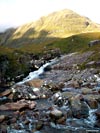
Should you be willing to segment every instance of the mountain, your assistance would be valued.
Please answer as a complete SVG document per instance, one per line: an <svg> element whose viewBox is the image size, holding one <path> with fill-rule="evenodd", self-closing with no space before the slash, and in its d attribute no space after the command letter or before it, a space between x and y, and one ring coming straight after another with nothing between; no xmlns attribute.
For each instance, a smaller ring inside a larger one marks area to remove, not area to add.
<svg viewBox="0 0 100 133"><path fill-rule="evenodd" d="M39 60L39 64L42 64L52 57L53 59L56 55L58 57L59 54L71 53L76 52L79 54L78 57L82 57L83 52L84 53L84 57L86 60L79 65L80 69L84 69L85 68L85 64L90 63L91 66L91 62L96 64L92 64L93 67L98 67L98 65L100 69L100 43L89 48L89 42L96 40L100 42L100 25L94 23L89 19L85 17L81 16L74 12L70 10L61 10L63 11L55 12L45 17L40 18L38 21L30 23L27 24L15 29L9 29L6 31L2 33L0 33L0 84L2 84L2 82L5 87L5 81L7 84L11 81L18 80L17 77L20 77L20 75L25 76L31 71L32 71L37 68L34 67L34 63L36 63L38 59ZM93 54L87 58L86 58L88 53L89 52ZM73 62L67 63L72 65L72 63ZM97 66L95 65L98 64Z"/></svg>
<svg viewBox="0 0 100 133"><path fill-rule="evenodd" d="M18 28L9 35L6 37L5 37L6 39L3 38L3 41L1 37L0 40L0 44L10 47L17 48L22 48L31 47L34 45L33 49L38 46L37 45L41 44L42 47L46 45L54 42L57 41L62 38L66 38L71 36L74 35L82 33L96 32L100 31L100 25L97 24L92 22L91 20L85 17L81 16L78 14L70 10L64 9L66 10L60 10L62 11L55 12L47 16L43 17L41 17L38 21L29 23L22 26ZM5 35L6 36L7 32L8 34L8 30Z"/></svg>

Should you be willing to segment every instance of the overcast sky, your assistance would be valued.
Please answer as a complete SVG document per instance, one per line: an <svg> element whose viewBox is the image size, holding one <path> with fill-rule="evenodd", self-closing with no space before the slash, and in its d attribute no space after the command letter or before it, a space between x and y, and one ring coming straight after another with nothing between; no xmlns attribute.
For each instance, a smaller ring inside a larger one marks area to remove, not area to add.
<svg viewBox="0 0 100 133"><path fill-rule="evenodd" d="M37 20L38 19L42 16L45 16L54 11L58 11L64 9L70 9L76 12L81 15L85 16L89 18L93 21L97 23L100 23L100 0L0 0L0 30L2 27L3 29L5 25L6 27L13 26L18 26L24 24L28 22Z"/></svg>

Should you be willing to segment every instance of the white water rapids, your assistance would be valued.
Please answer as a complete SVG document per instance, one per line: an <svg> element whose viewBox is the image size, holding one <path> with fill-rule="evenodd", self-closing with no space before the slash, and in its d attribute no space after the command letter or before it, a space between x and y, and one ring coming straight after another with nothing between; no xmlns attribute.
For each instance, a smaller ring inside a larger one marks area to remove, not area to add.
<svg viewBox="0 0 100 133"><path fill-rule="evenodd" d="M38 78L40 78L38 77L44 73L44 69L47 68L47 67L52 65L56 63L57 62L59 61L55 58L56 59L54 59L40 67L37 71L31 72L30 71L29 75L20 82L16 83L18 84L22 84L33 79Z"/></svg>

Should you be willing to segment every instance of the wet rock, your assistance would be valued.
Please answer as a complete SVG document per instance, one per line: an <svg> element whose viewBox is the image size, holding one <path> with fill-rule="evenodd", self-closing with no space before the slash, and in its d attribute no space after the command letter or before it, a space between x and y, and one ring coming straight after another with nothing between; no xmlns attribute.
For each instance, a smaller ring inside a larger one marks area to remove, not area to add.
<svg viewBox="0 0 100 133"><path fill-rule="evenodd" d="M0 93L0 97L9 95L11 93L11 89L8 89L4 91L5 92Z"/></svg>
<svg viewBox="0 0 100 133"><path fill-rule="evenodd" d="M41 133L43 132L37 131L33 131L33 133Z"/></svg>
<svg viewBox="0 0 100 133"><path fill-rule="evenodd" d="M83 118L87 118L89 115L89 109L87 103L86 105L86 101L85 103L83 99L81 102L81 117Z"/></svg>
<svg viewBox="0 0 100 133"><path fill-rule="evenodd" d="M20 125L19 125L16 123L14 123L13 127L15 128L13 129L20 130Z"/></svg>
<svg viewBox="0 0 100 133"><path fill-rule="evenodd" d="M58 83L54 82L51 81L43 85L44 86L49 89L53 92L56 92L60 90L64 87L64 83L62 82L58 82L60 83L56 82Z"/></svg>
<svg viewBox="0 0 100 133"><path fill-rule="evenodd" d="M15 118L13 118L9 121L12 123L16 123L17 122L17 118L13 117Z"/></svg>
<svg viewBox="0 0 100 133"><path fill-rule="evenodd" d="M41 96L41 92L39 88L32 88L32 89L34 93L37 98Z"/></svg>
<svg viewBox="0 0 100 133"><path fill-rule="evenodd" d="M58 124L60 124L65 125L66 121L66 117L64 116L60 118L55 122Z"/></svg>
<svg viewBox="0 0 100 133"><path fill-rule="evenodd" d="M36 102L32 101L22 100L19 101L10 103L6 103L5 105L1 105L0 108L0 110L19 110L25 108L33 109L36 105Z"/></svg>
<svg viewBox="0 0 100 133"><path fill-rule="evenodd" d="M50 112L50 117L54 119L57 119L62 117L63 113L59 110L55 108L53 108Z"/></svg>
<svg viewBox="0 0 100 133"><path fill-rule="evenodd" d="M32 101L29 101L28 103L29 109L34 109L36 105L36 102Z"/></svg>
<svg viewBox="0 0 100 133"><path fill-rule="evenodd" d="M25 120L24 123L26 125L27 125L31 122L29 120Z"/></svg>
<svg viewBox="0 0 100 133"><path fill-rule="evenodd" d="M96 127L100 128L100 106L95 113L95 114L97 118L95 125Z"/></svg>
<svg viewBox="0 0 100 133"><path fill-rule="evenodd" d="M100 100L100 95L98 94L90 94L88 95L84 95L84 99L88 102L89 101L96 100L99 104Z"/></svg>
<svg viewBox="0 0 100 133"><path fill-rule="evenodd" d="M76 92L68 91L66 92L62 92L62 97L68 98L68 99L75 96L76 95L78 94Z"/></svg>
<svg viewBox="0 0 100 133"><path fill-rule="evenodd" d="M6 116L4 115L0 115L0 123L3 122L6 118Z"/></svg>
<svg viewBox="0 0 100 133"><path fill-rule="evenodd" d="M92 62L88 62L85 66L90 68L94 66L95 66L95 61L90 61Z"/></svg>
<svg viewBox="0 0 100 133"><path fill-rule="evenodd" d="M82 94L86 95L87 94L92 94L92 89L86 88L81 88Z"/></svg>
<svg viewBox="0 0 100 133"><path fill-rule="evenodd" d="M59 106L63 105L63 100L61 92L58 92L54 94L51 98L51 99L54 104Z"/></svg>
<svg viewBox="0 0 100 133"><path fill-rule="evenodd" d="M36 124L36 128L35 126L36 130L39 130L43 128L43 122L42 121L38 121Z"/></svg>
<svg viewBox="0 0 100 133"><path fill-rule="evenodd" d="M74 82L73 80L73 84L72 82L74 88L79 88L80 86L78 81L76 79Z"/></svg>
<svg viewBox="0 0 100 133"><path fill-rule="evenodd" d="M0 129L1 133L7 133L7 129L3 128L5 129L1 129L1 131Z"/></svg>
<svg viewBox="0 0 100 133"><path fill-rule="evenodd" d="M97 120L95 124L95 128L96 127L100 128L100 120Z"/></svg>
<svg viewBox="0 0 100 133"><path fill-rule="evenodd" d="M100 120L100 106L95 113L98 119Z"/></svg>
<svg viewBox="0 0 100 133"><path fill-rule="evenodd" d="M36 94L40 92L36 90L38 89L39 90L38 88L36 89L32 87L28 86L24 84L21 85L16 85L16 86L12 88L13 94L13 100L16 101L19 99L27 99L25 100L30 99L34 99L38 98L38 94Z"/></svg>
<svg viewBox="0 0 100 133"><path fill-rule="evenodd" d="M90 108L93 109L97 109L98 107L98 102L94 99L90 99L92 100L88 100L87 102Z"/></svg>
<svg viewBox="0 0 100 133"><path fill-rule="evenodd" d="M31 80L26 83L28 85L35 88L39 88L43 85L44 81L40 79L33 79L35 80Z"/></svg>
<svg viewBox="0 0 100 133"><path fill-rule="evenodd" d="M70 106L72 111L72 115L77 118L81 118L88 117L89 113L89 109L88 106L84 101L83 96L78 94L79 95L75 95L77 96L71 98L70 101Z"/></svg>

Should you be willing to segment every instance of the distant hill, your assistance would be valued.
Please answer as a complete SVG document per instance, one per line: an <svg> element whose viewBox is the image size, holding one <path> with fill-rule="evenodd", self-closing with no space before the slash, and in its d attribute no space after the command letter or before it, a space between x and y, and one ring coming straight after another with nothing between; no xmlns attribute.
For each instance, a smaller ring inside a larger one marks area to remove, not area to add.
<svg viewBox="0 0 100 133"><path fill-rule="evenodd" d="M38 21L29 23L18 28L12 32L11 32L7 31L7 32L6 31L4 36L3 34L3 39L0 35L0 44L10 47L17 48L24 48L33 47L33 49L35 48L37 44L41 44L42 48L44 45L44 47L49 44L50 46L50 44L63 38L66 38L75 35L83 33L95 32L99 32L100 30L100 25L97 24L92 22L91 20L85 17L81 16L78 14L70 10L69 10L66 9L61 11L55 12L47 16L43 17L41 17ZM7 34L8 32L9 34Z"/></svg>

